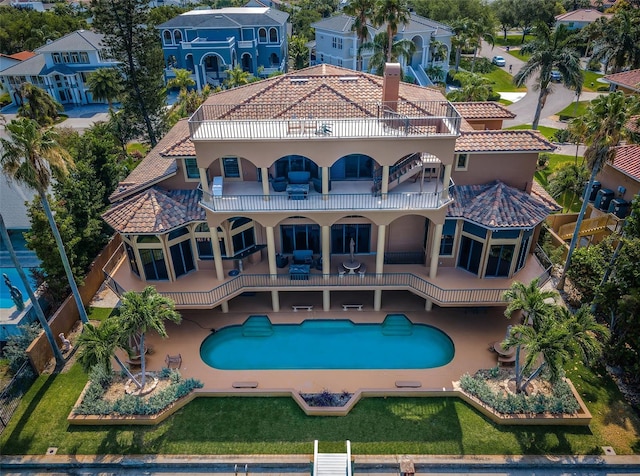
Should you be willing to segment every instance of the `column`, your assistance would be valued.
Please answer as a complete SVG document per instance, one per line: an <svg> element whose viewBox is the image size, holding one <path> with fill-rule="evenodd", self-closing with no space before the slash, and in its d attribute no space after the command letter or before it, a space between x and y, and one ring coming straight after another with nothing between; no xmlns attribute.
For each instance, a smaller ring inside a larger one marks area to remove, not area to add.
<svg viewBox="0 0 640 476"><path fill-rule="evenodd" d="M273 290L271 291L272 301L272 307L274 312L279 312L280 310L279 294L277 290Z"/></svg>
<svg viewBox="0 0 640 476"><path fill-rule="evenodd" d="M208 182L207 172L206 168L199 167L200 182L202 190L207 193L211 193L212 192L209 187Z"/></svg>
<svg viewBox="0 0 640 476"><path fill-rule="evenodd" d="M328 290L323 290L323 310L326 311L330 311L330 291Z"/></svg>
<svg viewBox="0 0 640 476"><path fill-rule="evenodd" d="M222 263L222 259L219 241L219 236L217 230L217 226L210 226L210 233L212 242L212 246L217 279L220 281L224 280L224 272Z"/></svg>
<svg viewBox="0 0 640 476"><path fill-rule="evenodd" d="M269 270L269 273L273 279L277 279L276 253L275 245L274 230L273 226L266 226L267 250Z"/></svg>
<svg viewBox="0 0 640 476"><path fill-rule="evenodd" d="M378 233L376 257L376 266L375 270L377 279L382 281L383 277L382 275L384 264L384 253L386 244L386 225L378 225ZM382 289L374 289L374 311L380 311L381 307Z"/></svg>
<svg viewBox="0 0 640 476"><path fill-rule="evenodd" d="M266 167L262 167L261 169L260 167L262 182L262 186L264 198L265 202L269 200L268 194L269 196L269 179L268 170Z"/></svg>
<svg viewBox="0 0 640 476"><path fill-rule="evenodd" d="M385 199L387 198L389 179L389 168L388 164L383 166L382 175L381 190L382 198Z"/></svg>
<svg viewBox="0 0 640 476"><path fill-rule="evenodd" d="M327 167L321 167L322 179L322 190L323 198L324 200L328 200L329 186L329 168Z"/></svg>
<svg viewBox="0 0 640 476"><path fill-rule="evenodd" d="M330 226L324 225L322 227L322 235L321 239L322 247L322 270L323 274L327 280L331 272L330 267L331 267L330 244Z"/></svg>
<svg viewBox="0 0 640 476"><path fill-rule="evenodd" d="M449 187L451 175L452 167L451 163L447 165L445 165L445 170L443 180L442 200L447 200L449 197Z"/></svg>
<svg viewBox="0 0 640 476"><path fill-rule="evenodd" d="M431 253L430 271L429 276L431 280L436 278L439 261L439 254L441 242L443 226L442 224L437 224L434 232Z"/></svg>

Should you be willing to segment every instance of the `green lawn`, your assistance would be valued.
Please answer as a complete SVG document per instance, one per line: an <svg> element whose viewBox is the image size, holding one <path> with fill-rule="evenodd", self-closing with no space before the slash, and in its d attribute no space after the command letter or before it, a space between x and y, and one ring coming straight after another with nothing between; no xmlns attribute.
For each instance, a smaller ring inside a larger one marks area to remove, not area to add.
<svg viewBox="0 0 640 476"><path fill-rule="evenodd" d="M554 135L558 129L544 126L538 126L538 130L547 140L552 141ZM522 125L514 126L506 128L506 130L524 130L531 129L531 124L524 124Z"/></svg>
<svg viewBox="0 0 640 476"><path fill-rule="evenodd" d="M597 91L597 88L604 86L608 88L608 84L604 83L601 83L597 81L599 78L603 77L603 74L596 72L586 70L582 72L584 73L583 91Z"/></svg>
<svg viewBox="0 0 640 476"><path fill-rule="evenodd" d="M572 163L576 160L574 155L549 154L549 162L546 168L535 172L535 180L546 189L548 188L549 176L555 172L558 168L567 163ZM558 204L563 207L564 210L568 210L571 212L579 212L581 205L581 201L579 196L568 195L564 195L557 199ZM579 164L582 160L582 158L578 157Z"/></svg>
<svg viewBox="0 0 640 476"><path fill-rule="evenodd" d="M577 369L571 377L594 413L594 420L589 428L561 426L555 427L497 426L456 398L369 398L361 400L347 417L307 417L290 398L198 398L157 426L69 426L66 418L86 382L86 377L77 363L68 373L41 376L27 393L0 439L0 452L5 455L20 454L44 454L49 446L58 447L58 454L299 454L311 452L313 439L321 440L321 451L343 451L345 439L351 439L354 454L446 454L450 455L489 454L600 454L602 445L612 445L618 454L630 454L639 447L635 429L640 427L635 416L606 375L599 376L584 368Z"/></svg>
<svg viewBox="0 0 640 476"><path fill-rule="evenodd" d="M591 101L578 101L577 104L574 102L566 107L562 110L557 113L561 120L570 119L584 115Z"/></svg>
<svg viewBox="0 0 640 476"><path fill-rule="evenodd" d="M517 88L513 83L512 76L506 71L502 68L497 67L490 73L481 75L492 81L493 85L493 90L496 92L509 92L526 91L526 87Z"/></svg>
<svg viewBox="0 0 640 476"><path fill-rule="evenodd" d="M522 34L508 34L505 42L504 36L502 32L498 32L494 35L495 45L498 46L505 46L516 47L522 45ZM525 35L525 43L535 38L531 35Z"/></svg>
<svg viewBox="0 0 640 476"><path fill-rule="evenodd" d="M108 317L113 313L117 313L118 311L112 308L108 308L88 307L88 319L93 320L102 321Z"/></svg>
<svg viewBox="0 0 640 476"><path fill-rule="evenodd" d="M146 155L149 150L149 146L145 144L133 142L127 144L127 153L130 154L139 153L142 157L146 156Z"/></svg>

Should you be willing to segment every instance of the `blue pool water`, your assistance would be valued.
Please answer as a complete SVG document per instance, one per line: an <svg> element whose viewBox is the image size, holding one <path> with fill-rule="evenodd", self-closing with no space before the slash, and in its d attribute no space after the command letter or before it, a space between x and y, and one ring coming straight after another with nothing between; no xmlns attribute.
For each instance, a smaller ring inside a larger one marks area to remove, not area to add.
<svg viewBox="0 0 640 476"><path fill-rule="evenodd" d="M213 368L225 370L324 369L425 369L443 366L452 360L455 352L453 343L449 337L437 328L420 324L412 324L404 315L388 315L383 324L355 324L348 320L309 320L297 325L272 325L266 316L251 316L243 325L226 327L206 338L201 345L200 354L204 362Z"/></svg>
<svg viewBox="0 0 640 476"><path fill-rule="evenodd" d="M26 290L22 282L16 269L12 267L0 267L0 308L5 309L9 309L15 305L11 298L9 289L5 284L2 274L7 274L13 286L17 287L22 293L24 301L27 302L29 298ZM35 282L31 277L30 268L23 268L26 275L33 287L35 286Z"/></svg>

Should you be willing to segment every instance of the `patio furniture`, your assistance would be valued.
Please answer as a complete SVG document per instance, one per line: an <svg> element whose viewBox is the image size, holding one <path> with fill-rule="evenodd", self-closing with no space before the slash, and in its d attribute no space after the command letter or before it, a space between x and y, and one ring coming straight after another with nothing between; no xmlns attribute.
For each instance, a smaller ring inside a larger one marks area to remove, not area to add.
<svg viewBox="0 0 640 476"><path fill-rule="evenodd" d="M315 191L319 193L322 193L322 179L318 178L313 178L312 177L311 182ZM331 180L329 180L328 183L328 191L331 191Z"/></svg>
<svg viewBox="0 0 640 476"><path fill-rule="evenodd" d="M258 382L256 381L237 381L232 383L232 387L235 388L257 388L258 386Z"/></svg>
<svg viewBox="0 0 640 476"><path fill-rule="evenodd" d="M358 271L357 271L360 277L364 277L366 272L366 267L363 263L358 269Z"/></svg>
<svg viewBox="0 0 640 476"><path fill-rule="evenodd" d="M285 268L289 263L289 258L286 256L277 253L276 258L276 264L277 268Z"/></svg>
<svg viewBox="0 0 640 476"><path fill-rule="evenodd" d="M344 262L343 261L342 265L348 272L348 274L355 274L355 271L359 269L361 265L360 261L354 260L348 260Z"/></svg>
<svg viewBox="0 0 640 476"><path fill-rule="evenodd" d="M305 200L309 192L309 184L288 184L285 189L287 193L290 200Z"/></svg>
<svg viewBox="0 0 640 476"><path fill-rule="evenodd" d="M174 365L178 370L181 366L182 360L181 354L173 355L171 355L167 354L165 360L167 367L171 369Z"/></svg>
<svg viewBox="0 0 640 476"><path fill-rule="evenodd" d="M291 264L289 267L290 280L309 280L310 267L308 264Z"/></svg>
<svg viewBox="0 0 640 476"><path fill-rule="evenodd" d="M296 312L300 310L312 311L314 307L313 305L292 305L292 308L294 312Z"/></svg>
<svg viewBox="0 0 640 476"><path fill-rule="evenodd" d="M505 366L515 364L516 357L514 353L513 355L507 356L498 355L497 361L498 360L498 365Z"/></svg>
<svg viewBox="0 0 640 476"><path fill-rule="evenodd" d="M286 177L277 177L270 181L272 182L271 183L272 187L275 192L282 192L286 191L288 183Z"/></svg>
<svg viewBox="0 0 640 476"><path fill-rule="evenodd" d="M362 312L363 304L343 304L342 307L343 307L343 311L346 311L350 309L354 309Z"/></svg>
<svg viewBox="0 0 640 476"><path fill-rule="evenodd" d="M344 277L346 271L343 266L339 266L338 269L338 273L339 277Z"/></svg>
<svg viewBox="0 0 640 476"><path fill-rule="evenodd" d="M292 258L293 260L293 264L312 264L313 260L313 250L294 250Z"/></svg>
<svg viewBox="0 0 640 476"><path fill-rule="evenodd" d="M308 185L310 180L310 172L306 171L292 171L288 172L287 176L289 184L304 184Z"/></svg>

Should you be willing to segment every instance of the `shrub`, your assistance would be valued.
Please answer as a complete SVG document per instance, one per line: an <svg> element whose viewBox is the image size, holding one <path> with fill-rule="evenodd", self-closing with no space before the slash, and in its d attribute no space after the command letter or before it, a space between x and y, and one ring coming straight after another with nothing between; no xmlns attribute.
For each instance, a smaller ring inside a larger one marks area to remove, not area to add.
<svg viewBox="0 0 640 476"><path fill-rule="evenodd" d="M601 71L601 62L594 58L591 58L588 62L587 66L587 70L597 72Z"/></svg>
<svg viewBox="0 0 640 476"><path fill-rule="evenodd" d="M26 354L26 350L31 343L40 333L40 326L36 323L31 323L31 324L19 326L20 334L9 336L7 340L7 343L3 349L3 355L8 361L9 369L12 374L15 374L28 359Z"/></svg>
<svg viewBox="0 0 640 476"><path fill-rule="evenodd" d="M565 143L569 142L571 138L571 134L569 130L567 129L559 129L554 133L553 137L554 141L558 142L559 143ZM549 156L547 155L549 154L544 154L545 155Z"/></svg>

